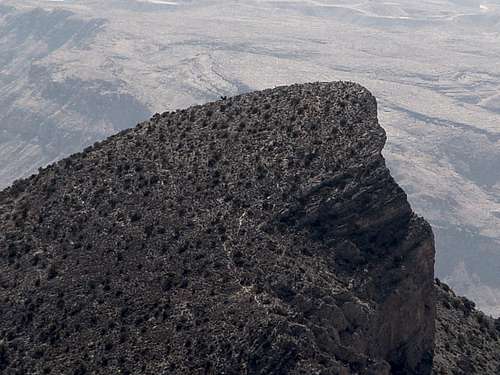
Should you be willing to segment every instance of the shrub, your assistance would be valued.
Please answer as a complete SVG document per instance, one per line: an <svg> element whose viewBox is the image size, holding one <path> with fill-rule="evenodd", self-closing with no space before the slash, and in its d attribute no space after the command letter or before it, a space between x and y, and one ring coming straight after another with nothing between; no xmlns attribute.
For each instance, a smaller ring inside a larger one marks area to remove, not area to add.
<svg viewBox="0 0 500 375"><path fill-rule="evenodd" d="M0 370L4 369L6 368L8 364L7 349L7 345L2 341L0 341Z"/></svg>
<svg viewBox="0 0 500 375"><path fill-rule="evenodd" d="M83 363L77 363L75 368L73 372L73 375L85 375L87 372L86 368Z"/></svg>
<svg viewBox="0 0 500 375"><path fill-rule="evenodd" d="M56 268L54 264L51 264L48 269L47 272L47 279L50 280L56 277L58 273L57 272Z"/></svg>
<svg viewBox="0 0 500 375"><path fill-rule="evenodd" d="M139 221L142 217L141 213L140 213L136 211L137 212L133 212L130 217L131 222L134 222Z"/></svg>

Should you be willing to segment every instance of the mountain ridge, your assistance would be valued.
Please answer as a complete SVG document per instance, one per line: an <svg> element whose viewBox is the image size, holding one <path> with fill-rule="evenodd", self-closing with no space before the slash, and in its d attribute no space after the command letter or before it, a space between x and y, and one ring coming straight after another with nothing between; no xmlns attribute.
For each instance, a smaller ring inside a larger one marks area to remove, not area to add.
<svg viewBox="0 0 500 375"><path fill-rule="evenodd" d="M431 374L435 328L434 244L430 225L413 213L403 190L392 179L381 154L386 137L377 119L377 101L365 88L351 82L294 85L256 92L174 112L166 112L42 170L40 174L19 182L0 193L0 284L4 306L0 311L0 331L5 339L0 349L0 368L10 373L148 373L347 374Z"/></svg>

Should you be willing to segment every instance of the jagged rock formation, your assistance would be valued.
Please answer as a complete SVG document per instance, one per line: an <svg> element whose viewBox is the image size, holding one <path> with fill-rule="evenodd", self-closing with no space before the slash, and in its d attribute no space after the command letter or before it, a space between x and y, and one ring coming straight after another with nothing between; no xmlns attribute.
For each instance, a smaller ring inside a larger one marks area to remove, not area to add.
<svg viewBox="0 0 500 375"><path fill-rule="evenodd" d="M340 374L427 374L431 372L434 328L433 239L429 225L413 214L404 193L392 179L381 155L386 135L378 124L375 98L359 85L348 83L315 83L266 90L158 116L58 163L0 193L0 370L7 374Z"/></svg>
<svg viewBox="0 0 500 375"><path fill-rule="evenodd" d="M437 280L437 305L436 338L434 362L434 375L469 375L473 374L484 375L500 375L500 319L495 320L476 310L473 302L463 297L457 297L453 291L445 284Z"/></svg>

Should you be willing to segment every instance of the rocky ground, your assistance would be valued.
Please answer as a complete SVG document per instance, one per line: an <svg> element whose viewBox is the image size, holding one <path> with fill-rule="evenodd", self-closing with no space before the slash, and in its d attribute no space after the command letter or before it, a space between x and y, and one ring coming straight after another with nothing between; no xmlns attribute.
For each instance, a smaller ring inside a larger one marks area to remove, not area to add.
<svg viewBox="0 0 500 375"><path fill-rule="evenodd" d="M454 374L458 375L477 374L500 374L500 319L495 320L476 310L473 302L463 297L459 297L445 284L438 280L436 285L437 297L436 343L434 361L434 374Z"/></svg>

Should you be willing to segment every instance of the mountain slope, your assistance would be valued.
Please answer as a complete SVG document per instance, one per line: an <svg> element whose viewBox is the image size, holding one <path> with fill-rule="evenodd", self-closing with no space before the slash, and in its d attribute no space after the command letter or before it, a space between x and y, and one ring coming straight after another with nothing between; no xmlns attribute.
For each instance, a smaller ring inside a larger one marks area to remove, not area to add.
<svg viewBox="0 0 500 375"><path fill-rule="evenodd" d="M434 375L467 375L472 374L490 375L500 374L500 319L494 320L474 308L474 303L463 297L457 297L453 291L445 284L439 281L436 286L437 292L437 304L436 339L434 361Z"/></svg>
<svg viewBox="0 0 500 375"><path fill-rule="evenodd" d="M370 0L348 1L181 0L170 2L123 0L67 0L63 1L1 0L0 12L0 187L6 187L18 178L28 176L47 165L150 116L154 112L186 107L241 93L287 84L313 81L354 80L369 88L379 100L380 117L389 138L383 154L394 178L406 192L414 210L432 224L436 238L436 273L459 293L473 299L483 311L500 317L500 168L500 63L499 2L472 0L395 1L387 2Z"/></svg>
<svg viewBox="0 0 500 375"><path fill-rule="evenodd" d="M404 193L392 179L381 155L386 135L378 124L375 98L360 85L339 82L298 85L253 93L154 117L131 131L126 131L58 163L0 193L0 285L2 292L0 327L3 339L0 365L4 371L64 374L102 373L163 374L427 374L431 371L434 328L433 239L429 225L413 214Z"/></svg>

